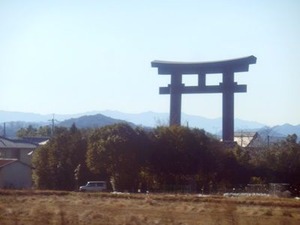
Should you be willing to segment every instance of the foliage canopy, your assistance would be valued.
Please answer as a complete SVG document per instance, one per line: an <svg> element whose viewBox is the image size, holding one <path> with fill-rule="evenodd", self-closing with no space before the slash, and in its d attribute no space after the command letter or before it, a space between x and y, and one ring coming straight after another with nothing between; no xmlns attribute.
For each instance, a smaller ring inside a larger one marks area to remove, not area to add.
<svg viewBox="0 0 300 225"><path fill-rule="evenodd" d="M300 183L300 145L297 141L297 135L288 136L286 140L264 149L255 150L241 148L237 146L233 148L225 145L202 130L179 126L165 127L161 126L153 129L146 129L138 127L133 127L125 123L121 123L83 132L78 130L74 124L70 129L62 128L57 128L54 135L47 144L38 148L34 153L32 162L34 167L33 179L37 188L44 189L53 189L72 190L90 179L104 180L112 184L112 188L119 191L156 190L168 190L169 185L184 186L189 186L192 191L200 191L205 192L220 191L246 184L250 182L286 182L298 187Z"/></svg>

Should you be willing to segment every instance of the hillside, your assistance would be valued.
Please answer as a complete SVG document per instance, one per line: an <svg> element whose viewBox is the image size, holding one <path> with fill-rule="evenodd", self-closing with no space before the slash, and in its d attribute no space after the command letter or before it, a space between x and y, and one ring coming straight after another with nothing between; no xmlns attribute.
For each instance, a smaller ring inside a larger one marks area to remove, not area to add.
<svg viewBox="0 0 300 225"><path fill-rule="evenodd" d="M79 128L95 128L113 124L118 123L122 123L127 122L124 120L114 119L110 117L102 115L103 114L95 114L97 115L83 116L78 118L74 118L68 119L62 122L58 123L58 126L67 127L71 127L73 123L74 124Z"/></svg>

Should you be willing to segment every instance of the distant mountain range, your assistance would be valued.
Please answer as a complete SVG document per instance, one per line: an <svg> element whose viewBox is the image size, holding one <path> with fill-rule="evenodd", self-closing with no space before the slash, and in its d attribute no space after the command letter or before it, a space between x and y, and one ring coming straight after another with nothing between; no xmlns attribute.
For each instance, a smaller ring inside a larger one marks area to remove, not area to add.
<svg viewBox="0 0 300 225"><path fill-rule="evenodd" d="M169 113L157 113L149 111L150 112L138 113L136 114L124 113L117 111L112 111L106 110L108 111L104 111L98 112L107 116L120 119L131 122L135 124L150 127L155 127L159 125L168 125L169 117ZM213 134L218 133L222 130L222 118L211 119L199 116L184 114L183 112L181 120L183 124L181 125L203 129ZM266 125L256 122L249 121L237 119L235 119L235 130L247 129L248 130L255 129L259 129L266 126Z"/></svg>
<svg viewBox="0 0 300 225"><path fill-rule="evenodd" d="M36 127L47 125L51 125L52 119L54 119L55 125L69 127L74 123L75 123L78 128L99 127L116 123L124 122L128 122L135 125L147 127L155 127L159 125L168 125L168 121L169 113L162 113L148 112L133 114L107 110L105 111L97 111L78 114L63 115L55 114L53 118L53 114L44 115L33 113L14 112L4 111L0 111L0 135L3 135L4 128L3 126L5 121L6 127L6 136L14 136L17 130L23 127L27 127L29 125ZM257 122L235 119L235 131L250 131L267 130L270 135L277 136L285 136L296 133L299 138L300 136L300 124L296 126L288 124L280 125L273 127L268 127L265 125ZM190 115L182 113L182 125L192 127L203 129L213 134L220 134L222 129L222 118L210 119L199 116Z"/></svg>

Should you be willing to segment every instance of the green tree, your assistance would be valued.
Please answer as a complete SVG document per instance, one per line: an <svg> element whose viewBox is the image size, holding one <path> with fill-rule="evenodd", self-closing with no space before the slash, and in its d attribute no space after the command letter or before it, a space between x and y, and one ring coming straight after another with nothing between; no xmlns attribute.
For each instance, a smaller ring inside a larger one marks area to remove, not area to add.
<svg viewBox="0 0 300 225"><path fill-rule="evenodd" d="M276 182L274 183L287 183L300 189L300 145L297 141L297 137L294 133L294 135L290 135L283 141L277 143L268 148L265 149L258 154L253 156L251 160L252 166L254 167L253 171L253 175L260 178L268 183Z"/></svg>
<svg viewBox="0 0 300 225"><path fill-rule="evenodd" d="M95 173L106 173L110 178L114 185L113 185L115 189L123 191L125 190L132 191L137 189L139 181L139 176L141 165L141 156L143 148L140 142L140 137L136 129L134 129L128 124L123 123L121 124L117 124L96 129L90 137L88 146L87 159L87 165L89 169Z"/></svg>
<svg viewBox="0 0 300 225"><path fill-rule="evenodd" d="M294 134L287 137L285 141L283 141L278 144L273 146L269 153L272 157L272 162L267 162L271 169L274 173L275 177L274 176L274 181L279 182L296 183L297 181L300 185L300 144L297 143L297 135Z"/></svg>
<svg viewBox="0 0 300 225"><path fill-rule="evenodd" d="M215 151L220 148L218 141L217 141L208 135L202 130L196 129L190 129L186 127L178 126L172 126L170 127L159 127L155 129L152 134L152 141L154 144L151 155L151 171L156 182L155 183L161 186L170 185L177 185L198 184L199 187L207 188L208 184L214 181L215 177L215 165L214 167L215 160L213 156Z"/></svg>
<svg viewBox="0 0 300 225"><path fill-rule="evenodd" d="M40 126L37 131L37 136L46 137L50 137L51 135L51 127L49 126Z"/></svg>
<svg viewBox="0 0 300 225"><path fill-rule="evenodd" d="M37 149L35 151L33 155L32 162L34 168L32 176L35 187L39 189L54 189L53 180L53 176L51 176L51 174L49 162L48 158L49 154L49 145L43 145L45 146L41 146Z"/></svg>
<svg viewBox="0 0 300 225"><path fill-rule="evenodd" d="M35 184L37 188L44 189L49 189L72 190L76 187L81 180L76 180L74 172L79 164L84 165L87 148L87 141L83 139L81 134L74 124L70 129L62 128L58 129L55 136L49 140L47 144L38 148L34 153L32 162L35 169L33 173L33 179Z"/></svg>
<svg viewBox="0 0 300 225"><path fill-rule="evenodd" d="M26 128L21 128L21 129L17 131L17 137L33 137L37 136L37 129L35 128L31 125L30 125Z"/></svg>
<svg viewBox="0 0 300 225"><path fill-rule="evenodd" d="M26 128L22 128L18 130L16 135L21 138L24 137L50 137L51 135L51 128L48 126L40 126L38 129L34 127L31 125L30 125Z"/></svg>

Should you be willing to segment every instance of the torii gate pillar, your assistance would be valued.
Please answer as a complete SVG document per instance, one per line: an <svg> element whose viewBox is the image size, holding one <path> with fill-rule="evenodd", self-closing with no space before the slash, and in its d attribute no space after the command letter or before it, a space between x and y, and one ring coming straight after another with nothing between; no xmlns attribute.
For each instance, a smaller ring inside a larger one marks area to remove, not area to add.
<svg viewBox="0 0 300 225"><path fill-rule="evenodd" d="M182 76L179 74L174 75L176 76L171 76L170 95L170 122L169 120L170 125L180 125L181 123L181 91L180 91L182 87Z"/></svg>
<svg viewBox="0 0 300 225"><path fill-rule="evenodd" d="M223 104L222 108L223 112L222 125L222 132L223 140L228 141L233 141L234 137L234 84L234 74L232 73L224 73L223 76L223 87L222 100Z"/></svg>
<svg viewBox="0 0 300 225"><path fill-rule="evenodd" d="M171 82L169 86L160 88L160 94L170 94L170 126L175 125L181 125L181 95L188 93L222 93L223 104L222 133L224 142L233 142L234 134L234 93L239 92L246 92L248 86L244 85L238 85L234 80L234 72L244 72L249 70L249 64L256 64L256 57L252 56L242 58L221 61L211 62L185 63L181 62L154 61L151 63L152 67L158 67L158 74L167 74L171 75ZM206 74L223 73L223 82L218 85L206 85ZM198 74L198 82L197 86L185 86L182 82L182 76L183 74L187 75Z"/></svg>

